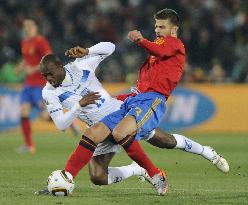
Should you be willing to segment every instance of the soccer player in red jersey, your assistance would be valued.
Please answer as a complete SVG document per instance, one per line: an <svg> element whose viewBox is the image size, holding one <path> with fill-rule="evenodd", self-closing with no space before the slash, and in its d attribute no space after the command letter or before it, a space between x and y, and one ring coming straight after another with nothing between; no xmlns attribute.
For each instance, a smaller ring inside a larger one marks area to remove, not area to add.
<svg viewBox="0 0 248 205"><path fill-rule="evenodd" d="M133 31L129 32L129 39L135 42L146 49L151 54L141 67L136 94L130 94L130 97L124 102L119 110L103 118L100 122L95 124L90 128L86 130L76 149L70 157L64 169L73 175L71 176L76 177L78 173L89 161L92 157L97 145L104 140L111 134L116 142L123 146L128 155L142 167L146 169L150 177L150 181L154 186L159 195L165 195L168 190L168 185L166 179L166 175L155 167L148 157L141 148L137 140L141 139L145 139L152 144L162 148L167 147L172 148L176 146L189 152L201 154L205 147L181 135L171 135L158 131L154 132L154 130L158 125L165 111L165 102L178 83L182 74L185 61L185 50L183 44L177 37L177 33L179 25L179 19L177 13L170 9L165 9L158 12L155 16L155 31L158 38L153 42L149 41L143 37L139 31ZM86 55L84 49L72 48L65 53L70 57L82 58ZM41 62L41 69L49 69L50 62L45 57ZM125 94L118 99L126 99ZM146 136L153 132L148 138ZM172 143L168 142L172 139ZM224 172L229 170L221 170Z"/></svg>
<svg viewBox="0 0 248 205"><path fill-rule="evenodd" d="M41 117L46 120L49 120L50 118L45 108L42 97L42 89L46 83L46 80L40 72L39 68L39 64L42 57L52 52L51 46L46 38L38 33L38 28L36 22L32 19L27 18L23 22L23 28L24 38L21 42L21 50L23 59L21 64L18 68L23 68L26 75L23 88L21 92L20 100L21 106L21 127L24 139L25 144L17 149L17 152L26 152L35 153L35 147L32 140L32 134L30 121L29 117L32 107L36 107L37 109L41 111ZM78 135L77 125L73 124L72 123L71 127L75 135Z"/></svg>
<svg viewBox="0 0 248 205"><path fill-rule="evenodd" d="M158 126L165 112L165 103L169 96L180 80L183 71L185 60L185 49L180 39L176 38L179 26L179 18L176 12L170 9L164 9L155 14L155 30L157 37L156 41L152 42L143 38L142 34L138 31L131 31L128 35L129 39L147 50L150 55L140 69L138 83L137 87L140 93L133 97L129 97L123 104L119 110L105 117L98 123L86 130L76 149L69 159L65 168L65 170L69 172L75 177L81 168L88 163L92 156L97 144L104 140L108 135L112 133L113 137L118 144L122 145L128 155L142 167L146 169L158 194L165 195L168 189L168 185L166 180L166 176L156 168L142 149L137 141Z"/></svg>
<svg viewBox="0 0 248 205"><path fill-rule="evenodd" d="M45 85L46 81L39 71L39 63L42 56L48 54L52 52L51 46L46 38L38 34L38 30L36 22L32 19L27 18L23 22L23 29L24 37L21 43L21 50L23 59L21 64L18 68L22 67L26 75L23 88L21 92L20 102L21 104L21 127L24 137L25 145L17 149L18 152L22 152L27 151L34 153L35 151L35 147L32 141L32 137L31 128L29 117L30 113L32 107L35 107L42 111L42 116L46 118L49 116L45 113L41 92L42 94L42 87Z"/></svg>

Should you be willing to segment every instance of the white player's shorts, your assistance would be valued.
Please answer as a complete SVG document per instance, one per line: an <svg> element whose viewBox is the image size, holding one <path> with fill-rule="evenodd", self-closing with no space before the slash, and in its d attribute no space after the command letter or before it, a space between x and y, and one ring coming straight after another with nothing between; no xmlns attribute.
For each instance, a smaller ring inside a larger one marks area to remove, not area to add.
<svg viewBox="0 0 248 205"><path fill-rule="evenodd" d="M111 140L107 140L103 142L98 144L98 145L94 152L93 156L104 155L104 154L113 153L119 153L120 151L120 145L117 144L112 142ZM153 137L155 133L155 130L153 130L149 133L143 138L141 139L147 141Z"/></svg>
<svg viewBox="0 0 248 205"><path fill-rule="evenodd" d="M102 155L110 153L116 153L120 152L120 146L117 144L116 144L109 140L107 140L103 142L98 144L97 147L94 152L93 155L94 156Z"/></svg>

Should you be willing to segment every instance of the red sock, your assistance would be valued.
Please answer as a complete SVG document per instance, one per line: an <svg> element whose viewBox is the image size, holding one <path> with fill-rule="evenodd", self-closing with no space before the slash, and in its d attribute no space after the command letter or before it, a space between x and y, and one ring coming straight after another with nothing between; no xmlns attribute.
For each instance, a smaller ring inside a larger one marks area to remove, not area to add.
<svg viewBox="0 0 248 205"><path fill-rule="evenodd" d="M31 132L31 128L29 118L23 118L25 117L21 118L21 126L24 138L25 144L29 147L33 147L32 138Z"/></svg>
<svg viewBox="0 0 248 205"><path fill-rule="evenodd" d="M134 138L130 136L127 136L127 137L120 141L119 144L123 146L129 157L139 164L140 166L147 170L148 173L150 177L153 177L154 175L159 173L159 171L154 165L144 151L136 139L135 141Z"/></svg>
<svg viewBox="0 0 248 205"><path fill-rule="evenodd" d="M86 136L82 136L82 138L79 143L79 144L73 153L70 157L65 167L65 171L67 171L72 174L73 177L75 178L80 170L89 162L93 155L94 151L96 147L96 144Z"/></svg>

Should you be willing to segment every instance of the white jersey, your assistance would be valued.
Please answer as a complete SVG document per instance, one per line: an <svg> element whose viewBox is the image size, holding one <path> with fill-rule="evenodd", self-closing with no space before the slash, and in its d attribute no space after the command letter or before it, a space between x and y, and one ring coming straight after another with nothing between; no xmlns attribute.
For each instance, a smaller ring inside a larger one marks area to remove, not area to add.
<svg viewBox="0 0 248 205"><path fill-rule="evenodd" d="M77 58L75 61L64 66L66 73L65 78L60 86L55 88L47 82L46 86L42 89L42 96L46 104L48 110L55 124L59 129L64 130L68 128L76 117L85 122L90 126L100 120L107 115L119 109L122 102L110 96L108 92L104 89L99 81L95 75L95 70L101 61L105 59L108 56L112 54L115 48L114 44L107 42L101 42L89 48L89 54L82 58ZM80 99L89 92L99 92L101 97L96 104L92 104L85 107L80 107L79 102ZM66 108L69 112L64 113L62 108Z"/></svg>

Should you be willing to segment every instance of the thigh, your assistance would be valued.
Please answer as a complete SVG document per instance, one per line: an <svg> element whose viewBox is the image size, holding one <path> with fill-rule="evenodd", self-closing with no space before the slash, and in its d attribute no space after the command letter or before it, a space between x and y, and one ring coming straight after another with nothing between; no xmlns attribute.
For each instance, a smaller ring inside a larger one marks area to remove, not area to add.
<svg viewBox="0 0 248 205"><path fill-rule="evenodd" d="M27 102L23 103L25 102L23 102L20 107L21 111L20 109L21 114L20 112L21 117L29 117L29 115L31 111L31 104Z"/></svg>
<svg viewBox="0 0 248 205"><path fill-rule="evenodd" d="M137 127L137 132L136 139L140 140L139 139L146 135L158 126L164 115L165 111L165 101L158 97L157 98L151 99L141 99L137 104L136 102L136 106L129 110L130 111L126 114L132 116L136 119Z"/></svg>
<svg viewBox="0 0 248 205"><path fill-rule="evenodd" d="M125 114L125 107L123 104L120 109L106 116L101 120L99 121L102 122L104 124L112 131L120 121L124 118Z"/></svg>
<svg viewBox="0 0 248 205"><path fill-rule="evenodd" d="M114 139L118 142L125 138L126 136L130 135L132 136L136 134L137 128L137 124L135 118L132 116L126 116L126 117L122 119L119 123L114 129L112 133L114 137Z"/></svg>
<svg viewBox="0 0 248 205"><path fill-rule="evenodd" d="M104 124L101 122L99 122L95 124L91 127L85 130L84 135L89 138L95 143L98 144L102 142L109 136L110 132L109 128Z"/></svg>

